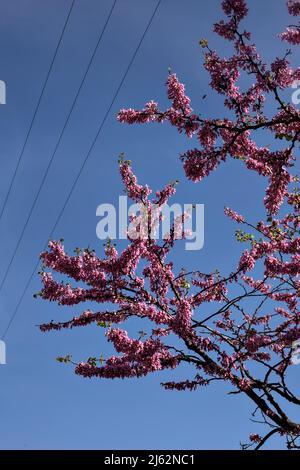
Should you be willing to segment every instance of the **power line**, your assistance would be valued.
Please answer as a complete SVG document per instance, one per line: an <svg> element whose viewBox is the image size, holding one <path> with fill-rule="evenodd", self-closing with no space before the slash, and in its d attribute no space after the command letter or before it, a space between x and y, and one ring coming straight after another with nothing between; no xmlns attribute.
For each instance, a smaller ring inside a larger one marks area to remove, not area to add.
<svg viewBox="0 0 300 470"><path fill-rule="evenodd" d="M42 88L30 125L26 135L25 141L22 148L18 158L17 163L7 192L1 209L0 216L0 222L3 215L10 195L14 184L23 155L30 135L41 103L42 98L51 74L55 60L56 58L67 26L76 0L73 0L70 7L57 45L48 71L46 77L45 81Z"/></svg>
<svg viewBox="0 0 300 470"><path fill-rule="evenodd" d="M0 293L4 285L8 276L9 272L19 248L26 230L40 195L45 183L53 162L58 149L76 104L79 95L92 64L102 39L115 7L117 0L114 0L113 4L111 8L106 21L102 29L99 37L90 59L87 67L79 87L72 104L57 142L41 181L40 185L37 191L32 204L26 220L17 242L14 250L4 275L0 284Z"/></svg>
<svg viewBox="0 0 300 470"><path fill-rule="evenodd" d="M101 122L95 137L92 142L87 154L72 185L67 197L49 235L48 239L51 239L57 226L60 221L66 207L73 193L77 183L88 160L98 138L108 117L110 112L131 68L148 31L151 25L162 0L159 0L150 18L138 44L127 67L117 88L114 94L111 102ZM22 293L10 319L3 333L2 338L3 340L5 338L16 316L33 278L39 265L39 259L29 277ZM45 245L43 251L47 248L48 241Z"/></svg>

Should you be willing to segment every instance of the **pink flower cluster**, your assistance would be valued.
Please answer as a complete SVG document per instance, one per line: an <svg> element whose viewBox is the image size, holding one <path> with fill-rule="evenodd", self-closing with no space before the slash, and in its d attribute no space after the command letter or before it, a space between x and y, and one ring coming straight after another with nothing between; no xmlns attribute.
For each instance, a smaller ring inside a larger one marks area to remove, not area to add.
<svg viewBox="0 0 300 470"><path fill-rule="evenodd" d="M228 207L225 207L224 212L226 216L230 217L230 218L238 223L243 223L245 220L243 216L234 211Z"/></svg>
<svg viewBox="0 0 300 470"><path fill-rule="evenodd" d="M281 39L286 41L294 45L296 45L300 44L300 24L298 21L298 25L293 26L289 27L280 35ZM290 14L294 16L299 16L300 14L300 5L299 0L288 0L287 2L287 6Z"/></svg>
<svg viewBox="0 0 300 470"><path fill-rule="evenodd" d="M113 356L109 358L104 366L98 367L87 362L78 364L75 370L76 373L85 377L119 378L140 377L146 375L151 372L168 368L175 368L178 362L177 358L170 353L159 339L148 339L144 341L137 340L133 340L129 338L126 331L115 329L110 329L107 334L108 341L112 342L117 352L122 353L119 357Z"/></svg>
<svg viewBox="0 0 300 470"><path fill-rule="evenodd" d="M296 16L300 15L300 4L299 0L288 0L287 3L288 10L291 15Z"/></svg>
<svg viewBox="0 0 300 470"><path fill-rule="evenodd" d="M231 15L236 17L237 21L240 21L247 15L248 11L247 5L245 1L246 0L223 0L222 5L224 12L227 16L231 16Z"/></svg>
<svg viewBox="0 0 300 470"><path fill-rule="evenodd" d="M68 256L61 242L50 241L48 250L41 254L42 267L41 278L43 286L39 296L67 307L89 301L104 305L104 310L95 313L89 309L65 322L43 323L40 327L43 332L97 324L106 328L106 338L113 345L117 355L113 355L98 366L95 359L79 362L76 366L76 373L85 377L117 378L140 377L155 371L174 368L184 363L194 366L196 373L192 379L164 382L163 387L172 390L193 390L217 380L226 381L248 397L281 434L287 437L288 446L293 447L300 426L287 418L280 403L299 404L300 400L287 386L287 370L291 364L294 342L300 338L300 280L300 190L290 186L298 180L291 174L300 140L300 113L294 105L286 103L281 95L300 75L300 69L291 67L287 54L268 65L260 56L247 31L240 30L240 23L248 12L245 0L223 0L222 5L227 18L213 27L220 36L229 40L233 49L232 57L222 58L203 41L205 68L210 76L210 85L224 102L227 117L211 119L194 113L184 87L175 74L170 73L167 80L167 91L171 106L163 112L154 101L148 102L142 110L122 109L118 115L119 121L130 124L167 121L181 133L196 140L195 146L180 156L187 177L195 182L203 179L229 158L233 158L266 180L262 221L250 222L230 208L225 207L225 214L251 232L237 231L237 241L248 244L239 255L232 272L221 274L217 269L207 274L196 270L178 269L169 258L176 240L176 233L182 229L182 220L176 220L168 237L162 244L150 237L135 241L128 233L128 246L120 253L108 243L102 258L89 249L76 251L76 256ZM129 162L120 159L120 172L126 192L133 201L142 203L148 216L154 206L163 206L175 192L175 184L168 184L151 199L152 190L148 186L139 184ZM133 317L143 320L149 332L139 332L137 338L131 338L125 330L112 327ZM300 29L297 25L288 28L280 37L294 44L300 44ZM300 15L300 2L288 0L288 11L295 16ZM257 434L252 434L249 441L259 444L264 440ZM244 75L253 82L243 88L240 81ZM52 270L65 278L61 283L54 279ZM254 139L256 133L260 136L261 146ZM276 142L273 149L267 144L272 139ZM73 286L66 279L81 283Z"/></svg>
<svg viewBox="0 0 300 470"><path fill-rule="evenodd" d="M175 111L179 111L186 115L191 114L192 110L190 106L190 99L186 96L185 92L185 88L183 84L179 82L178 78L177 78L176 74L172 74L170 73L167 80L168 98L172 101L172 105Z"/></svg>

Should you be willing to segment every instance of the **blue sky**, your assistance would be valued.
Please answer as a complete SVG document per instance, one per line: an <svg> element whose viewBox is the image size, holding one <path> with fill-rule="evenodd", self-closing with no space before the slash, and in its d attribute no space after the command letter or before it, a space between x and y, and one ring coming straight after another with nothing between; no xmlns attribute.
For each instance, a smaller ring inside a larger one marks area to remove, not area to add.
<svg viewBox="0 0 300 470"><path fill-rule="evenodd" d="M92 449L166 448L221 449L235 448L258 428L248 420L252 407L241 397L227 396L228 386L216 385L191 393L166 392L158 382L180 376L180 371L154 374L143 379L123 381L85 380L74 375L72 368L55 362L55 356L71 353L78 360L111 351L99 329L91 327L55 334L42 335L35 325L54 319L65 319L82 310L63 307L33 299L32 294L41 288L36 275L7 336L7 366L0 366L0 448L5 449ZM178 155L195 144L167 125L128 126L119 124L114 117L121 107L139 107L152 98L164 107L167 103L164 84L170 66L186 85L194 110L206 116L222 116L222 102L208 87L208 74L203 70L199 39L204 37L225 56L230 50L228 45L211 33L211 25L221 17L220 0L163 0L161 5L97 143L55 234L57 238L64 238L67 249L71 251L77 246L93 246L100 255L104 244L96 238L96 207L103 202L115 204L122 192L117 166L117 156L122 151L131 159L138 178L157 189L176 177L181 181L174 201L205 204L205 247L197 253L185 251L182 243L176 251L175 262L178 266L194 266L204 271L216 269L227 272L236 264L238 253L233 234L236 227L223 216L223 205L229 205L255 221L260 217L265 180L244 170L240 162L227 162L203 183L195 185L185 179ZM45 186L1 295L0 329L5 328L84 158L156 3L151 0L119 0L62 141ZM67 0L39 0L0 0L0 78L7 84L7 104L0 107L1 141L0 202L4 198L70 4ZM1 256L0 277L4 274L35 194L112 3L112 0L77 0L51 75L15 184L0 226ZM253 32L260 51L268 62L286 49L275 37L290 21L283 0L249 0L250 14L244 25ZM270 448L280 446L278 441L272 440ZM299 384L298 369L292 379Z"/></svg>

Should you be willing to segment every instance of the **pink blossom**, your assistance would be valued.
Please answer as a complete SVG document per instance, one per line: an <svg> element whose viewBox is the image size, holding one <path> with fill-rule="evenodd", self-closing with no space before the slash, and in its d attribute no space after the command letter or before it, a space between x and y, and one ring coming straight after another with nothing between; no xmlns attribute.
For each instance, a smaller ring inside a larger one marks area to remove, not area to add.
<svg viewBox="0 0 300 470"><path fill-rule="evenodd" d="M247 14L248 13L248 9L245 0L223 0L222 5L222 7L224 11L227 16L234 15L237 19L239 21L244 18Z"/></svg>
<svg viewBox="0 0 300 470"><path fill-rule="evenodd" d="M224 211L225 215L226 215L238 223L243 223L245 221L244 217L239 214L231 209L227 207L225 207Z"/></svg>
<svg viewBox="0 0 300 470"><path fill-rule="evenodd" d="M288 10L291 15L296 16L300 15L300 4L299 0L288 0L287 3Z"/></svg>
<svg viewBox="0 0 300 470"><path fill-rule="evenodd" d="M280 34L281 39L286 41L290 43L291 44L296 45L300 44L300 28L298 27L288 27L284 32Z"/></svg>
<svg viewBox="0 0 300 470"><path fill-rule="evenodd" d="M185 114L189 114L193 111L190 106L190 99L186 96L185 92L185 88L183 84L179 82L178 78L177 78L176 74L169 74L167 81L168 93L168 98L172 101L172 105L175 110L181 112Z"/></svg>
<svg viewBox="0 0 300 470"><path fill-rule="evenodd" d="M288 383L294 342L300 339L300 280L300 203L299 188L290 187L298 181L293 172L300 141L300 111L291 103L286 103L283 92L288 90L294 80L300 80L300 69L288 62L289 53L269 64L260 55L248 32L241 29L240 23L248 13L245 0L223 0L222 5L226 17L214 25L215 32L229 41L232 51L225 59L204 42L204 68L209 73L210 88L217 94L224 111L213 117L207 115L211 107L201 105L198 114L193 111L184 86L173 73L169 74L166 85L170 106L162 111L155 101L148 101L141 110L121 109L117 119L123 123L169 123L184 137L195 139L195 143L180 156L187 178L195 182L201 181L230 159L259 177L264 188L264 196L261 200L259 221L248 220L226 206L225 213L230 218L249 227L251 234L240 231L239 241L247 245L233 257L234 269L223 274L217 269L218 261L213 252L212 267L208 273L201 272L204 265L199 256L199 267L180 269L171 257L178 235L183 236L183 216L175 219L172 229L161 242L148 236L157 221L152 212L158 207L158 220L161 208L175 193L175 184L170 183L153 194L150 186L140 184L128 161L120 160L120 172L126 193L135 202L142 203L149 224L139 228L145 236L137 241L129 231L127 246L120 252L111 244L107 244L101 257L89 249L76 249L73 257L67 253L62 242L50 241L47 250L41 254L42 267L41 274L42 290L36 295L64 306L72 306L87 302L103 305L97 312L88 309L66 321L53 321L40 325L41 331L47 331L97 326L105 328L105 336L116 352L107 358L83 360L76 363L75 373L84 377L115 378L138 378L156 371L170 370L186 363L194 372L192 377L184 380L169 380L161 384L168 390L195 390L214 381L224 381L234 387L234 392L244 394L260 412L266 423L270 423L286 439L288 448L295 446L300 427L286 416L292 405L300 402ZM280 37L294 44L300 44L300 25L296 24L288 28ZM132 318L145 325L146 331L134 332L136 322L130 323L131 334L117 326ZM300 2L288 0L288 11L295 16L300 15ZM259 434L251 434L250 442L261 443ZM218 231L215 238L223 243L222 232ZM248 194L256 200L257 194L253 190ZM53 272L59 273L59 280L55 279Z"/></svg>

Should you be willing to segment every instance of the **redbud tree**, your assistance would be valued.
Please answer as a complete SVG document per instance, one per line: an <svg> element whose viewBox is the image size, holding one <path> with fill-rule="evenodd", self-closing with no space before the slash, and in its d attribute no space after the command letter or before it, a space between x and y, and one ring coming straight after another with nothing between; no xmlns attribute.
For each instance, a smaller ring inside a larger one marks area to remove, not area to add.
<svg viewBox="0 0 300 470"><path fill-rule="evenodd" d="M248 11L245 0L225 0L221 3L226 18L214 25L214 32L232 44L232 57L222 59L204 38L200 42L204 55L204 67L209 74L211 88L224 98L224 106L231 117L207 119L193 112L184 86L173 73L169 73L166 85L171 106L164 111L153 101L148 102L142 110L124 109L117 114L120 123L168 122L188 137L196 136L198 146L181 155L186 177L194 182L201 181L229 158L238 159L241 165L265 179L264 219L252 224L229 207L224 212L241 227L237 232L237 239L247 244L236 266L228 273L176 270L171 260L171 253L184 220L177 220L167 236L160 242L149 236L131 238L128 233L128 245L120 254L110 242L106 246L104 258L100 258L91 250L78 250L75 256L68 256L61 241L49 241L49 249L41 254L43 268L41 275L43 287L39 295L44 299L71 306L91 300L104 307L98 311L87 310L66 322L52 322L40 325L42 332L94 325L106 326L106 339L113 344L117 354L108 358L92 358L75 364L75 373L84 377L119 378L141 377L159 370L174 369L184 362L192 366L194 376L161 384L167 389L192 391L217 381L229 382L233 388L232 394L245 394L256 409L253 414L256 421L268 427L263 436L254 433L243 447L261 448L270 437L277 433L285 440L287 448L299 448L300 425L288 415L300 403L300 399L290 387L288 372L293 363L293 345L300 337L300 313L298 303L300 288L298 277L300 270L300 193L296 186L297 178L292 172L300 139L300 111L291 103L286 103L281 95L300 77L300 68L292 68L289 61L290 50L270 64L264 62L252 41L250 33L242 28L241 23ZM143 204L149 219L148 229L151 230L151 207L161 208L175 192L175 184L169 184L152 197L150 188L139 184L129 162L121 158L119 162L120 172L127 194L134 202ZM300 44L300 1L291 0L286 3L296 22L279 35L279 40L295 45ZM119 326L132 317L143 319L148 333L132 338ZM55 281L51 271L61 273L77 282L84 283L86 288ZM259 146L254 138L261 131L273 139L275 150L269 145ZM251 86L243 90L238 81L244 75L251 78ZM267 102L276 111L271 115L265 110ZM59 361L73 362L68 355Z"/></svg>

